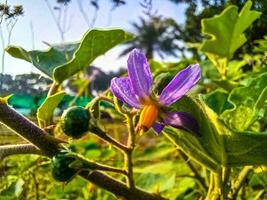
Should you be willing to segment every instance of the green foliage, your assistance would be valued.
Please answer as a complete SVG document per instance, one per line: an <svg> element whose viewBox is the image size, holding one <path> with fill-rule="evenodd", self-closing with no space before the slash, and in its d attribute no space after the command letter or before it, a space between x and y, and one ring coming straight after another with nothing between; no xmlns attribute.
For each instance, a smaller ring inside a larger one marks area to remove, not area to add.
<svg viewBox="0 0 267 200"><path fill-rule="evenodd" d="M71 76L83 69L89 66L94 59L99 56L103 54L115 46L119 44L129 40L134 37L120 29L102 30L93 29L87 32L84 36L80 43L75 43L55 45L50 45L50 48L46 51L27 51L21 47L11 46L7 47L6 50L11 56L30 62L37 68L56 81L60 83Z"/></svg>
<svg viewBox="0 0 267 200"><path fill-rule="evenodd" d="M234 108L224 111L221 117L224 122L233 130L242 131L247 130L254 122L258 120L264 116L264 111L266 107L267 89L266 83L267 81L267 73L264 73L255 78L251 79L250 83L246 86L240 87L233 89L229 96L229 102L234 105Z"/></svg>
<svg viewBox="0 0 267 200"><path fill-rule="evenodd" d="M201 51L206 53L208 57L213 63L217 68L221 75L224 77L226 74L229 60L232 58L236 50L242 46L247 40L243 32L262 14L256 11L251 11L252 1L248 1L243 7L239 14L237 6L229 6L218 16L202 20L202 32L210 36L211 38L207 40L204 40L200 48Z"/></svg>
<svg viewBox="0 0 267 200"><path fill-rule="evenodd" d="M24 179L19 178L19 179L11 183L9 187L1 191L0 192L0 200L5 200L3 199L9 200L10 198L10 200L19 198L21 196L23 189L23 185L26 183L22 180Z"/></svg>
<svg viewBox="0 0 267 200"><path fill-rule="evenodd" d="M209 35L213 37L209 40L205 40L201 46L200 50L204 52L214 54L224 58L231 59L235 51L246 42L246 38L243 32L259 17L261 13L256 11L250 11L252 5L252 1L247 1L242 10L238 13L238 6L230 6L225 9L220 15L209 19L202 19L202 32Z"/></svg>
<svg viewBox="0 0 267 200"><path fill-rule="evenodd" d="M204 96L203 98L206 104L218 115L219 115L225 111L225 110L230 108L232 107L230 103L227 101L228 95L229 94L225 91L221 89L218 89Z"/></svg>
<svg viewBox="0 0 267 200"><path fill-rule="evenodd" d="M75 139L77 139L83 136L89 129L89 125L90 115L88 111L84 108L80 106L73 106L64 111L61 117L61 121L60 124L62 129L65 134Z"/></svg>
<svg viewBox="0 0 267 200"><path fill-rule="evenodd" d="M42 105L38 108L37 115L38 123L40 127L46 127L47 124L48 126L50 121L53 116L53 114L55 109L61 101L65 95L65 92L59 92L46 98Z"/></svg>
<svg viewBox="0 0 267 200"><path fill-rule="evenodd" d="M26 51L24 48L15 46L9 46L5 49L10 55L16 58L22 59L28 62L30 62L38 69L51 78L53 77L54 69L59 66L62 65L67 62L72 58L74 53L77 49L79 45L79 43L71 43L69 44L61 44L53 45L47 44L49 45L49 49L45 51L36 50L30 51Z"/></svg>
<svg viewBox="0 0 267 200"><path fill-rule="evenodd" d="M68 62L55 68L53 76L54 80L60 83L74 74L83 69L89 66L94 59L99 56L103 54L115 46L119 44L129 40L133 38L133 36L120 29L106 30L99 30L95 29L90 31L86 33L81 42L72 59Z"/></svg>
<svg viewBox="0 0 267 200"><path fill-rule="evenodd" d="M238 174L240 168L249 165L266 165L267 145L267 105L266 38L257 42L257 47L252 49L254 54L233 56L246 42L255 40L249 34L252 24L261 14L251 8L257 8L257 3L236 1L239 7L243 7L239 13L237 6L229 6L219 15L202 21L203 30L210 38L204 41L200 49L208 56L210 62L205 56L201 56L202 79L191 93L203 93L198 96L186 96L165 110L189 112L198 122L202 136L198 137L181 129L165 126L164 136L156 137L152 130L141 136L135 135L136 144L131 156L126 147L128 140L126 118L130 132L134 130L140 113L122 105L124 110L119 110L111 103L112 97L109 92L102 94L104 98L100 102L98 96L89 104L94 88L88 89L89 82L86 78L94 73L93 68L84 75L80 72L90 65L93 60L115 46L131 39L131 35L120 29L104 30L92 30L86 33L80 42L56 45L51 45L47 51L27 51L21 47L9 46L6 50L12 56L30 62L60 85L65 80L78 73L70 79L68 85L72 92L78 93L76 97L65 96L65 92L59 92L46 98L37 113L38 123L41 128L58 122L65 134L75 139L79 138L89 131L91 121L107 134L89 134L79 140L69 140L70 144L64 144L64 148L68 148L76 154L61 152L52 158L52 175L47 158L24 156L19 160L15 157L7 158L7 165L0 166L0 177L2 171L7 175L0 183L0 199L19 199L23 197L30 199L116 199L112 194L104 191L77 177L70 182L79 170L85 170L91 166L83 165L82 157L92 160L93 169L106 172L115 179L124 182L126 177L123 171L115 175L108 170L126 169L130 158L134 166L133 170L136 186L150 192L156 193L170 199L192 199L205 198L208 185L215 181L215 186L208 189L211 191L232 192L233 186L239 181ZM142 18L141 25L135 24L140 37L130 42L124 53L134 47L143 48L150 59L159 49L164 53L174 55L179 47L174 41L190 37L198 43L202 37L194 38L194 32L176 34L183 29L173 21L162 18L151 17L149 23ZM149 60L155 81L153 92L158 95L177 72L196 61L188 58L175 63L160 62ZM248 188L243 184L245 198L266 198L260 192L266 190L266 168L260 170L255 168L254 175L250 174L247 179ZM41 101L37 96L30 98L17 95L8 99L10 103L18 106L33 106L37 108ZM213 4L207 1L201 1L204 7L210 6L211 13L217 13L224 8L224 0ZM210 14L203 8L198 19L184 26L193 27L199 36L197 21ZM78 105L65 110L60 121L53 113L56 107L69 107L69 104ZM191 0L186 16L196 17L197 1ZM52 181L51 174L56 181L69 183L63 192L60 183ZM2 87L11 89L9 81L13 78L7 77ZM101 79L96 84L100 85L104 83L102 75L94 78ZM118 147L126 155L117 152ZM17 84L27 83L27 77L24 81ZM132 115L134 125L130 123ZM0 98L3 104L6 99ZM231 174L227 177L228 168ZM116 74L110 74L109 79ZM208 175L211 181L207 181Z"/></svg>
<svg viewBox="0 0 267 200"><path fill-rule="evenodd" d="M165 135L176 145L180 148L188 155L206 167L215 171L220 165L229 167L234 166L259 165L267 163L265 158L267 151L267 133L239 132L231 130L225 126L216 114L209 108L205 104L201 99L192 99L188 97L185 97L174 106L175 110L182 110L191 113L197 120L200 126L200 132L202 136L198 138L185 131L172 128L171 127L165 128Z"/></svg>

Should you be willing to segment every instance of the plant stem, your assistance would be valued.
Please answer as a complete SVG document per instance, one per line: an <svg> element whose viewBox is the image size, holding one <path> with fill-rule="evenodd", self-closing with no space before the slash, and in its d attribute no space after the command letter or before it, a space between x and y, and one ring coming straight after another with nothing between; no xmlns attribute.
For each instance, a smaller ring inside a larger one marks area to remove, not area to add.
<svg viewBox="0 0 267 200"><path fill-rule="evenodd" d="M236 198L241 187L245 181L248 175L253 169L253 167L251 166L247 166L243 168L239 174L231 189L231 193L228 196L229 199L236 199Z"/></svg>
<svg viewBox="0 0 267 200"><path fill-rule="evenodd" d="M13 109L6 104L0 102L0 122L2 122L7 126L17 132L18 135L25 138L40 149L43 153L49 157L52 157L58 153L62 147L58 145L55 141L51 140L51 136L47 138L47 134L41 129L26 118L18 113ZM89 173L85 171L80 171L79 175L96 185L110 192L119 197L129 200L166 200L157 194L151 194L144 191L140 189L136 188L129 189L125 184L109 176L97 171L94 171Z"/></svg>
<svg viewBox="0 0 267 200"><path fill-rule="evenodd" d="M126 171L122 169L109 166L96 163L95 162L95 166L94 164L96 170L105 171L111 172L118 173L126 175L127 173Z"/></svg>
<svg viewBox="0 0 267 200"><path fill-rule="evenodd" d="M205 200L210 200L212 197L213 192L212 194L212 192L214 188L214 175L212 171L210 174L209 187L208 192L206 196Z"/></svg>
<svg viewBox="0 0 267 200"><path fill-rule="evenodd" d="M59 145L55 138L46 133L45 131L41 129L35 124L20 114L16 112L13 108L9 107L6 103L0 103L0 121L2 122L17 133L18 134L39 148L44 154L48 156L52 156L59 152Z"/></svg>
<svg viewBox="0 0 267 200"><path fill-rule="evenodd" d="M74 157L74 158L78 158L78 160L82 162L82 164L83 168L91 170L95 170L106 171L110 172L119 173L125 175L127 175L127 172L125 170L118 168L113 167L111 166L105 165L91 161L81 156L75 154Z"/></svg>
<svg viewBox="0 0 267 200"><path fill-rule="evenodd" d="M215 174L214 179L215 177L215 199L219 198L219 199L223 200L224 198L224 196L222 192L223 192L222 190L223 186L222 181L222 170L220 167Z"/></svg>
<svg viewBox="0 0 267 200"><path fill-rule="evenodd" d="M132 157L132 153L135 147L135 133L134 126L132 118L132 116L128 114L125 114L126 120L127 120L128 132L128 139L127 146L129 149L130 150L126 152L125 157L125 167L127 171L127 184L131 190L132 189L136 187L135 186L133 174L133 166Z"/></svg>
<svg viewBox="0 0 267 200"><path fill-rule="evenodd" d="M225 167L223 167L222 172L223 172L222 175L222 185L223 183L222 188L222 193L224 194L224 198L226 198L228 193L229 193L229 187L228 183L230 178L231 170L231 168Z"/></svg>
<svg viewBox="0 0 267 200"><path fill-rule="evenodd" d="M109 98L102 95L100 95L96 97L90 102L85 106L85 109L89 109L89 108L94 106L94 104L98 103L100 101L104 101L108 102L112 104L114 104L113 100Z"/></svg>
<svg viewBox="0 0 267 200"><path fill-rule="evenodd" d="M90 131L101 139L107 142L113 146L115 148L116 148L124 153L129 151L129 148L126 146L117 141L107 134L102 130L99 127L93 126L90 129Z"/></svg>
<svg viewBox="0 0 267 200"><path fill-rule="evenodd" d="M87 180L89 180L94 184L100 186L116 195L118 197L123 197L123 199L128 200L166 200L166 199L156 194L150 194L140 189L134 188L130 190L125 184L109 176L103 174L97 171L96 171L89 173L85 171L81 171L83 172L80 172L80 175Z"/></svg>
<svg viewBox="0 0 267 200"><path fill-rule="evenodd" d="M31 144L18 144L14 145L6 145L0 146L0 161L6 157L10 155L25 154L37 154L41 155L42 153L37 147Z"/></svg>

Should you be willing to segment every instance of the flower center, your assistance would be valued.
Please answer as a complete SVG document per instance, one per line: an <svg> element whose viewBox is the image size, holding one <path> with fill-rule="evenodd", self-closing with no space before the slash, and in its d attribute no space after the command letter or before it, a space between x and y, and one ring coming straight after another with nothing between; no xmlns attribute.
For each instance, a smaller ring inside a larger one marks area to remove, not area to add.
<svg viewBox="0 0 267 200"><path fill-rule="evenodd" d="M159 109L157 105L153 104L148 104L147 106L146 104L141 112L138 125L137 128L137 132L141 132L139 131L145 132L151 128L151 127L155 121L158 115L159 111Z"/></svg>

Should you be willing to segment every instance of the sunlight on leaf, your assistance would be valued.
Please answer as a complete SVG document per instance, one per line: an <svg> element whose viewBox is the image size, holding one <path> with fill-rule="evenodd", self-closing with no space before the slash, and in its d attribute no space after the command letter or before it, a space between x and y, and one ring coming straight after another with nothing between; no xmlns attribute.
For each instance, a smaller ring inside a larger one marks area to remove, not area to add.
<svg viewBox="0 0 267 200"><path fill-rule="evenodd" d="M201 51L217 55L221 57L225 57L229 59L232 58L234 52L241 46L246 42L246 38L243 32L262 14L256 11L251 11L252 2L248 1L244 6L240 13L238 13L238 6L230 6L225 9L220 15L207 19L202 19L202 32L211 36L212 38L209 40L205 40L200 48Z"/></svg>
<svg viewBox="0 0 267 200"><path fill-rule="evenodd" d="M46 98L42 105L38 108L37 115L38 123L40 127L44 127L46 126L46 122L50 120L53 115L53 113L55 109L61 101L65 95L65 92L60 92Z"/></svg>

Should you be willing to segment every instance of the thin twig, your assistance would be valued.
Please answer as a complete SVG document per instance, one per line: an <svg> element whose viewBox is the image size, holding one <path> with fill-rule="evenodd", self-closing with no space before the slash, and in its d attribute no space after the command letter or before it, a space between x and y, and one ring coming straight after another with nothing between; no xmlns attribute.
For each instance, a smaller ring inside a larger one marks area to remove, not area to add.
<svg viewBox="0 0 267 200"><path fill-rule="evenodd" d="M124 145L117 141L113 138L107 134L102 130L98 127L94 126L92 126L90 130L93 133L101 139L107 142L117 149L122 151L124 154L124 152L128 152L129 151L128 147Z"/></svg>
<svg viewBox="0 0 267 200"><path fill-rule="evenodd" d="M77 0L78 7L80 11L81 15L82 13L83 18L86 23L89 28L90 26L90 24L89 19L83 8L82 1L81 0Z"/></svg>
<svg viewBox="0 0 267 200"><path fill-rule="evenodd" d="M64 39L64 35L65 33L60 24L60 20L58 20L48 0L45 0L47 6L53 18L54 22L55 22L58 29L60 33L61 40L63 43Z"/></svg>
<svg viewBox="0 0 267 200"><path fill-rule="evenodd" d="M94 162L94 161L87 160L86 158L76 155L75 154L74 158L78 158L83 164L81 164L85 167L83 168L88 168L90 170L97 170L110 172L119 173L125 175L127 175L127 172L125 170L118 168Z"/></svg>

